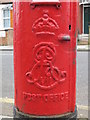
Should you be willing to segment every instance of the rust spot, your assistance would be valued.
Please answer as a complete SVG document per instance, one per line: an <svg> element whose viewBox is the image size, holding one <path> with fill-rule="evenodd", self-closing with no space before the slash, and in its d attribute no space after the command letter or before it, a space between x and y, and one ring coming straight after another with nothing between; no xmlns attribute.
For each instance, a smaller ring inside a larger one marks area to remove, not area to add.
<svg viewBox="0 0 90 120"><path fill-rule="evenodd" d="M75 45L74 51L76 51L76 47Z"/></svg>
<svg viewBox="0 0 90 120"><path fill-rule="evenodd" d="M77 32L75 32L74 37L76 37Z"/></svg>
<svg viewBox="0 0 90 120"><path fill-rule="evenodd" d="M76 62L76 58L73 59L73 63L75 66Z"/></svg>
<svg viewBox="0 0 90 120"><path fill-rule="evenodd" d="M16 90L16 103L17 105L17 100L18 96L17 89Z"/></svg>

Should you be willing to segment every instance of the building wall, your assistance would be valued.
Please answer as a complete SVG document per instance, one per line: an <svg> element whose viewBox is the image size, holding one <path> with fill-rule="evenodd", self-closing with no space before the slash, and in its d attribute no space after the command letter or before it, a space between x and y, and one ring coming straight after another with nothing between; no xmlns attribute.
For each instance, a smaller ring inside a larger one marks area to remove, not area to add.
<svg viewBox="0 0 90 120"><path fill-rule="evenodd" d="M12 0L0 0L0 3L11 3Z"/></svg>
<svg viewBox="0 0 90 120"><path fill-rule="evenodd" d="M4 37L0 37L0 47L1 45L4 46L9 45L13 45L13 29L9 29L5 31L1 31L4 32L5 32L5 36Z"/></svg>

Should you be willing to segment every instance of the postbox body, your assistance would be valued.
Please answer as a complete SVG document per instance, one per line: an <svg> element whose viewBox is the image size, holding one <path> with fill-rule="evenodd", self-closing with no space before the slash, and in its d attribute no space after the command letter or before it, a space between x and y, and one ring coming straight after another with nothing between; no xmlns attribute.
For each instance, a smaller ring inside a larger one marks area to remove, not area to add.
<svg viewBox="0 0 90 120"><path fill-rule="evenodd" d="M77 23L77 8L78 3L76 2L14 2L13 7L14 5L14 65L15 87L15 107L20 111L26 114L40 116L44 116L61 115L67 113L74 112L76 103L76 35L77 27L76 29Z"/></svg>

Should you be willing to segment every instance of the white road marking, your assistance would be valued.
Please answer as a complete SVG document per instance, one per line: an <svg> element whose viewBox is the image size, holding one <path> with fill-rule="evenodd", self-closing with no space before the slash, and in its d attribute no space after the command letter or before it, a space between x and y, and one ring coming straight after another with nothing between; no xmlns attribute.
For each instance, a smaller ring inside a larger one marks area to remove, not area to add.
<svg viewBox="0 0 90 120"><path fill-rule="evenodd" d="M14 104L14 99L6 98L0 98L0 103L7 103Z"/></svg>
<svg viewBox="0 0 90 120"><path fill-rule="evenodd" d="M14 55L12 54L0 54L1 56L5 56L8 55L6 56Z"/></svg>
<svg viewBox="0 0 90 120"><path fill-rule="evenodd" d="M3 118L12 118L14 117L6 116L0 115L0 120Z"/></svg>

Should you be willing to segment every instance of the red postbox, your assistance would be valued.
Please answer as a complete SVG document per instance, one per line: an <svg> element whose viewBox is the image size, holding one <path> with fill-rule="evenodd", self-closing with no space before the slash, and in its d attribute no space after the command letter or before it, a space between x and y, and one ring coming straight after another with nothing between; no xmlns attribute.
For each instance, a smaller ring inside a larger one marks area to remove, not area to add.
<svg viewBox="0 0 90 120"><path fill-rule="evenodd" d="M38 118L36 119L42 118L40 119L47 118L45 119L52 118L58 119L63 118L72 118L76 117L77 113L75 109L76 103L76 52L77 22L77 15L78 3L75 1L68 1L68 2L56 0L56 1L47 0L46 2L42 0L43 1L31 0L33 1L23 2L19 1L13 3L14 9L14 64L15 86L15 101L14 116L24 118L22 117L29 118Z"/></svg>

